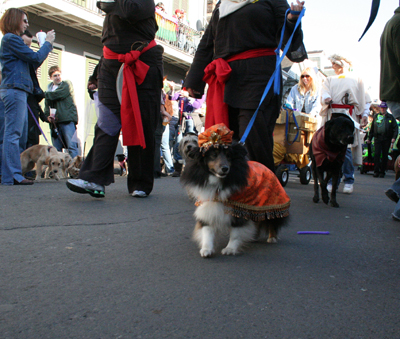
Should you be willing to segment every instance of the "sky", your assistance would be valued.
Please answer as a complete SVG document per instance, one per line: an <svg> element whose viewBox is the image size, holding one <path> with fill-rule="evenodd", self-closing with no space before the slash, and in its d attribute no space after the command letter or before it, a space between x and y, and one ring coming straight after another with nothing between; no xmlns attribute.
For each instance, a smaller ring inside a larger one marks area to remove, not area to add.
<svg viewBox="0 0 400 339"><path fill-rule="evenodd" d="M306 11L302 23L304 38L304 43L308 51L319 50L324 50L327 55L335 53L340 54L352 61L354 71L363 79L366 89L368 89L372 99L379 99L380 63L380 38L386 23L393 16L395 8L399 7L399 0L381 0L379 11L375 21L363 38L359 43L358 40L361 36L368 22L371 9L372 0L305 0ZM289 4L293 1L288 0Z"/></svg>

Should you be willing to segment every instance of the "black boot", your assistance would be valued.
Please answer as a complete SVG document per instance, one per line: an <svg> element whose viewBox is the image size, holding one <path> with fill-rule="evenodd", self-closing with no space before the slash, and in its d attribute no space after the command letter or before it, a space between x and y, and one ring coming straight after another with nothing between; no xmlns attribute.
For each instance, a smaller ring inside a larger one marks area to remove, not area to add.
<svg viewBox="0 0 400 339"><path fill-rule="evenodd" d="M172 173L172 177L180 177L182 169L182 164L177 161L177 162L174 163L174 172Z"/></svg>

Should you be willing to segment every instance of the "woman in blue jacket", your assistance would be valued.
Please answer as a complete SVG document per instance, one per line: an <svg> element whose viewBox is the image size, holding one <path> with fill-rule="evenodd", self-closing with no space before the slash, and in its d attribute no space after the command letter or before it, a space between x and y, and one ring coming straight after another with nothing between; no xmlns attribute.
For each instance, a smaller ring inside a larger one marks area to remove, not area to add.
<svg viewBox="0 0 400 339"><path fill-rule="evenodd" d="M317 117L321 109L320 98L320 93L315 79L316 75L313 69L307 68L302 71L300 78L299 83L294 86L291 90L287 98L286 103L290 105L294 109L303 113L309 114L315 117Z"/></svg>
<svg viewBox="0 0 400 339"><path fill-rule="evenodd" d="M0 87L0 97L4 104L4 112L0 113L0 146L2 143L2 149L0 149L1 181L2 185L30 185L34 182L23 178L21 170L20 153L20 149L19 145L26 145L27 137L28 114L27 109L27 98L28 94L36 94L41 91L37 79L32 79L30 73L30 64L35 70L39 67L47 57L52 49L52 44L55 38L55 34L54 30L47 33L46 40L38 52L34 52L24 44L21 34L29 27L27 13L20 9L14 8L9 8L0 19L0 29L4 35L1 42L0 53L0 60L2 67L2 81Z"/></svg>

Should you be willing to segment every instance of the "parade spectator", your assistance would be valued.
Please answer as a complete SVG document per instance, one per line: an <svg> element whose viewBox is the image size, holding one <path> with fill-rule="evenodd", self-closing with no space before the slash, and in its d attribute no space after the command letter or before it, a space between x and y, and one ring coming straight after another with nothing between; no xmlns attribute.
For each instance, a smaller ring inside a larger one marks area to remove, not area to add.
<svg viewBox="0 0 400 339"><path fill-rule="evenodd" d="M315 79L316 75L315 71L311 68L307 68L302 71L300 78L299 83L293 86L287 98L286 103L290 105L293 109L303 113L309 114L315 117L318 115L321 108L320 97L320 93Z"/></svg>
<svg viewBox="0 0 400 339"><path fill-rule="evenodd" d="M399 95L400 91L400 6L395 11L392 17L387 23L382 34L380 43L381 45L381 63L380 86L380 99L387 102L388 107L396 119L400 119L400 99ZM400 192L400 179L398 179L385 193L391 200L397 203L392 216L395 221L400 221L400 204L399 200Z"/></svg>
<svg viewBox="0 0 400 339"><path fill-rule="evenodd" d="M374 172L373 177L378 177L383 178L386 172L388 159L388 155L390 147L395 141L397 137L398 131L397 122L393 115L387 112L387 105L384 101L379 106L379 113L374 116L368 136L367 143L371 143L372 139L374 139L375 154L374 157Z"/></svg>
<svg viewBox="0 0 400 339"><path fill-rule="evenodd" d="M75 103L73 86L71 82L67 80L62 81L61 69L57 66L51 66L48 72L49 76L52 81L48 86L45 95L45 106L44 113L47 119L50 124L52 141L54 147L61 152L63 148L67 149L72 158L78 155L78 144L76 141L76 126L78 122L78 118L77 109ZM50 114L50 108L56 109L55 117Z"/></svg>
<svg viewBox="0 0 400 339"><path fill-rule="evenodd" d="M163 3L161 2L160 2L156 4L156 10L158 10L162 12L164 12L164 14L166 14L165 7Z"/></svg>
<svg viewBox="0 0 400 339"><path fill-rule="evenodd" d="M386 102L391 112L396 119L400 119L400 39L400 6L395 11L393 16L387 23L381 36L381 63L380 86L380 99Z"/></svg>
<svg viewBox="0 0 400 339"><path fill-rule="evenodd" d="M349 72L352 64L349 60L342 56L335 54L329 57L335 74L325 79L321 92L321 100L322 108L320 114L322 118L322 126L335 115L342 114L347 114L359 125L364 126L368 123L369 105L367 102L366 94L363 81ZM360 133L357 130L355 134L354 143L351 147L347 149L343 167L344 184L343 193L351 194L353 192L354 178L354 165L362 165L362 142ZM329 182L327 191L331 191L332 186Z"/></svg>
<svg viewBox="0 0 400 339"><path fill-rule="evenodd" d="M217 123L223 123L233 130L235 139L240 139L259 104L265 88L276 67L276 56L274 51L278 45L283 25L286 21L286 28L283 39L284 46L293 32L298 17L297 13L289 13L286 18L285 11L290 8L286 0L252 1L248 0L240 2L228 0L218 3L213 12L211 20L200 42L188 75L185 81L185 86L192 97L201 98L204 93L205 84L204 80L210 84L207 94L207 111L205 129ZM246 146L250 159L262 163L274 172L273 143L273 132L281 105L281 95L275 95L271 89L261 106L254 124L246 140ZM302 40L304 35L299 27L295 33L287 55L290 60L297 62L303 61L307 56ZM216 67L221 70L221 83L225 83L222 95L215 95L216 87L212 86ZM296 4L291 5L292 11L301 11L305 3L296 0ZM215 104L210 104L211 98L216 98ZM251 22L251 25L245 25L246 22ZM215 105L219 106L214 110Z"/></svg>
<svg viewBox="0 0 400 339"><path fill-rule="evenodd" d="M39 120L39 116L43 122L47 122L47 119L39 103L43 100L45 96L43 91L39 90L35 95L30 93L27 98L28 110L28 130L27 143L25 147L28 148L34 145L39 144L39 139L41 132L36 122L40 121ZM21 36L25 44L29 47L31 47L33 36L29 30L25 30ZM36 71L31 64L29 66L30 70L31 78L37 80Z"/></svg>
<svg viewBox="0 0 400 339"><path fill-rule="evenodd" d="M119 138L119 134L122 126L123 143L128 147L128 193L135 197L147 197L153 189L154 178L155 131L160 113L160 101L162 85L163 63L162 58L163 48L155 42L154 38L158 28L155 18L155 12L154 1L126 0L113 2L97 2L97 6L106 13L104 21L102 40L103 46L103 55L88 83L88 89L93 90L98 88L98 96L96 100L99 111L99 115L95 130L94 143L81 168L78 179L68 179L67 186L73 191L79 193L86 193L99 198L105 196L105 187L114 182L114 157ZM116 80L123 60L125 60L124 66L123 79L124 84L121 95L122 101L120 105L116 88ZM140 69L144 78L138 79L132 69Z"/></svg>
<svg viewBox="0 0 400 339"><path fill-rule="evenodd" d="M0 124L4 126L3 133L0 137L2 140L1 173L2 185L32 185L33 181L25 179L22 175L20 157L20 144L26 145L27 139L28 118L27 103L27 98L29 93L36 94L40 89L36 79L32 79L30 73L30 63L35 69L39 67L46 58L52 49L52 44L55 38L55 32L52 30L47 33L45 42L37 52L32 51L24 42L21 35L29 26L27 13L21 9L13 8L9 8L3 15L0 20L0 29L3 34L0 50L0 59L2 66L2 81L0 87L0 95L5 107L3 120Z"/></svg>

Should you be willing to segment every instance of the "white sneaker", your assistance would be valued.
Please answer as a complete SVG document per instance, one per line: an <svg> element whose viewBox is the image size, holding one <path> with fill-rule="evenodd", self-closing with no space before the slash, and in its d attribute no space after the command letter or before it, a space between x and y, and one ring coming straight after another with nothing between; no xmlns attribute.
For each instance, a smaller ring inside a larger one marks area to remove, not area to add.
<svg viewBox="0 0 400 339"><path fill-rule="evenodd" d="M327 189L330 194L332 191L332 184L327 184Z"/></svg>
<svg viewBox="0 0 400 339"><path fill-rule="evenodd" d="M353 184L344 184L343 193L350 194L353 192Z"/></svg>
<svg viewBox="0 0 400 339"><path fill-rule="evenodd" d="M132 194L133 197L143 198L147 197L147 194L143 191L135 190Z"/></svg>

